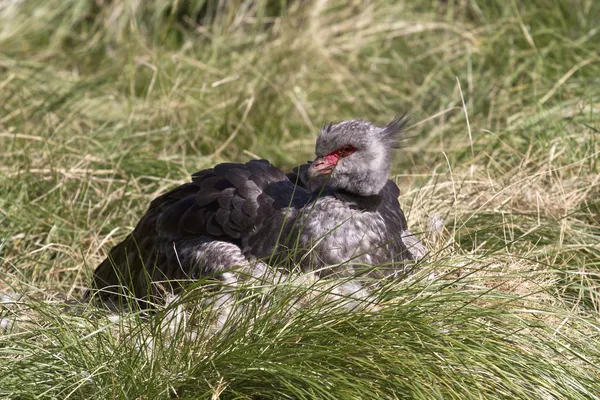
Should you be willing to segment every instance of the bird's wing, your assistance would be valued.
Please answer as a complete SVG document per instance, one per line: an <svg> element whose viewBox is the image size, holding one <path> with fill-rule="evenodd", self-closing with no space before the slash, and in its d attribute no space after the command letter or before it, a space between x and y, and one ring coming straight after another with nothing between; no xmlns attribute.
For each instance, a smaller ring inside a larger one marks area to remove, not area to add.
<svg viewBox="0 0 600 400"><path fill-rule="evenodd" d="M389 180L379 194L381 201L378 211L383 215L385 220L393 223L397 230L402 231L407 230L407 222L404 214L400 206L398 198L400 194L400 191L398 187L392 180Z"/></svg>
<svg viewBox="0 0 600 400"><path fill-rule="evenodd" d="M389 180L380 193L381 198L381 202L377 210L380 214L385 222L387 228L386 231L387 241L389 244L389 248L392 252L390 259L400 260L415 259L413 254L408 247L408 240L405 240L407 229L407 222L405 216L398 199L400 191L397 185L393 181ZM410 237L418 241L411 233Z"/></svg>
<svg viewBox="0 0 600 400"><path fill-rule="evenodd" d="M176 204L172 207L175 218L171 218L166 214L159 221L159 230L167 234L177 234L183 237L188 235L207 234L217 238L234 239L241 239L257 226L270 219L283 209L290 207L295 208L302 207L310 197L309 193L303 188L295 186L282 171L264 160L254 160L245 164L223 163L210 170L193 175L192 180L199 188L193 204L181 204L185 211L179 216L181 212Z"/></svg>
<svg viewBox="0 0 600 400"><path fill-rule="evenodd" d="M158 294L157 287L153 287L150 282L165 280L164 271L173 270L174 260L166 255L164 251L169 241L160 235L157 229L157 222L161 215L175 204L184 199L193 197L197 191L197 187L191 183L186 183L160 196L152 201L148 210L140 220L133 231L120 243L111 248L108 256L95 270L90 291L86 293L85 298L89 298L93 295L107 303L124 300L121 296L138 298L140 303L145 309L147 306L146 300Z"/></svg>
<svg viewBox="0 0 600 400"><path fill-rule="evenodd" d="M382 215L388 227L388 232L393 232L397 251L407 252L407 257L403 255L403 258L407 258L414 261L417 261L425 257L427 251L425 247L421 242L418 237L408 230L407 223L404 213L401 208L398 199L401 191L393 181L389 180L381 193L382 201L378 210Z"/></svg>
<svg viewBox="0 0 600 400"><path fill-rule="evenodd" d="M244 164L224 163L194 174L191 183L184 184L153 200L147 212L141 219L134 230L124 241L112 248L108 257L94 272L93 289L116 288L117 293L123 293L123 283L132 290L136 297L148 296L148 283L168 279L178 279L187 276L185 261L178 252L180 244L188 245L214 240L236 243L240 245L243 240L254 240L254 246L260 247L260 252L267 253L276 242L271 239L277 232L273 225L282 222L287 208L301 207L310 200L310 194L301 187L296 187L281 170L264 160L255 160Z"/></svg>

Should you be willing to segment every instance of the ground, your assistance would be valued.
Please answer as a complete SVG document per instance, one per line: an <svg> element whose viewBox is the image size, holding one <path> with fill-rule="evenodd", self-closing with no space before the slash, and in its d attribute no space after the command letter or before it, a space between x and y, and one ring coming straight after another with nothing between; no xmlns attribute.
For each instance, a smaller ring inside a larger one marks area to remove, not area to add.
<svg viewBox="0 0 600 400"><path fill-rule="evenodd" d="M600 394L599 281L600 251L600 8L595 1L348 1L178 1L0 0L0 397L5 398L353 398L475 398L590 399ZM419 234L430 254L407 279L380 283L363 305L352 307L336 294L335 283L300 277L293 284L253 286L236 294L240 310L223 329L214 331L206 304L208 282L161 307L151 316L131 312L116 314L76 304L108 249L129 233L153 197L189 179L190 174L219 162L265 158L286 169L313 158L315 137L324 123L359 118L383 124L406 111L411 117L404 148L400 150L393 169L411 230Z"/></svg>

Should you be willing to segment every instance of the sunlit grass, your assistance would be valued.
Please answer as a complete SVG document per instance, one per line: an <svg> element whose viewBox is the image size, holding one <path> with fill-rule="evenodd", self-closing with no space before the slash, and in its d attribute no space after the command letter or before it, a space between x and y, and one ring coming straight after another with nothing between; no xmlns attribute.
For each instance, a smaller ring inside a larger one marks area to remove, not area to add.
<svg viewBox="0 0 600 400"><path fill-rule="evenodd" d="M585 399L598 397L600 225L600 59L597 45L600 10L594 1L475 2L431 1L406 2L266 1L177 2L0 0L0 341L0 397L7 398L423 398ZM154 196L188 179L191 173L221 161L266 158L286 169L312 158L318 128L330 121L359 118L382 124L405 111L412 117L407 146L399 152L394 169L411 230L420 234L430 254L411 278L382 284L361 307L347 307L354 300L332 295L334 283L299 279L304 283L246 288L237 294L237 308L224 329L215 331L202 286L164 306L152 316L129 313L115 314L76 303L89 283L92 271L112 246L127 236Z"/></svg>

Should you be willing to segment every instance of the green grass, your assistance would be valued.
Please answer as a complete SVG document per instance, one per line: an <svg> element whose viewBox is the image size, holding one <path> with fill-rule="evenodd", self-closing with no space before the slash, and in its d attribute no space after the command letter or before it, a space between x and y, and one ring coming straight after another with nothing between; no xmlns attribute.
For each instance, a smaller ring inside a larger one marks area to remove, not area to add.
<svg viewBox="0 0 600 400"><path fill-rule="evenodd" d="M600 69L600 8L595 1L315 1L159 1L0 0L0 387L0 399L45 398L210 398L587 399L600 397ZM349 312L347 300L331 296L331 282L246 288L237 295L240 312L219 332L210 331L212 316L194 290L149 317L130 312L115 316L94 308L64 303L81 297L95 268L110 248L129 233L154 196L186 180L191 173L221 161L266 158L286 169L311 158L317 131L327 121L359 118L382 124L404 111L411 115L410 139L394 164L411 230L419 232L431 256L405 281L383 283L365 305ZM436 219L445 221L439 231L431 226Z"/></svg>

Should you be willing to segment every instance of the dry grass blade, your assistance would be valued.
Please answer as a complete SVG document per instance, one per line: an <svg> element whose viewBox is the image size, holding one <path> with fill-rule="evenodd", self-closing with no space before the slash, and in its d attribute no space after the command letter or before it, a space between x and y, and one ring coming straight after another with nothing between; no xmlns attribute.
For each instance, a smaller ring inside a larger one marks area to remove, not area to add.
<svg viewBox="0 0 600 400"><path fill-rule="evenodd" d="M585 399L598 398L600 354L600 86L597 41L600 10L593 1L517 2L274 0L166 1L0 0L0 369L0 398L248 398ZM341 295L344 282L300 278L278 283L253 283L230 291L236 302L223 329L211 329L219 294L213 282L202 282L149 315L132 312L111 313L77 302L89 282L91 271L132 228L153 198L218 160L244 161L261 156L287 169L312 158L319 124L356 117L381 123L406 110L413 118L409 142L396 162L402 202L412 230L423 238L430 255L407 280L380 282L362 300Z"/></svg>

